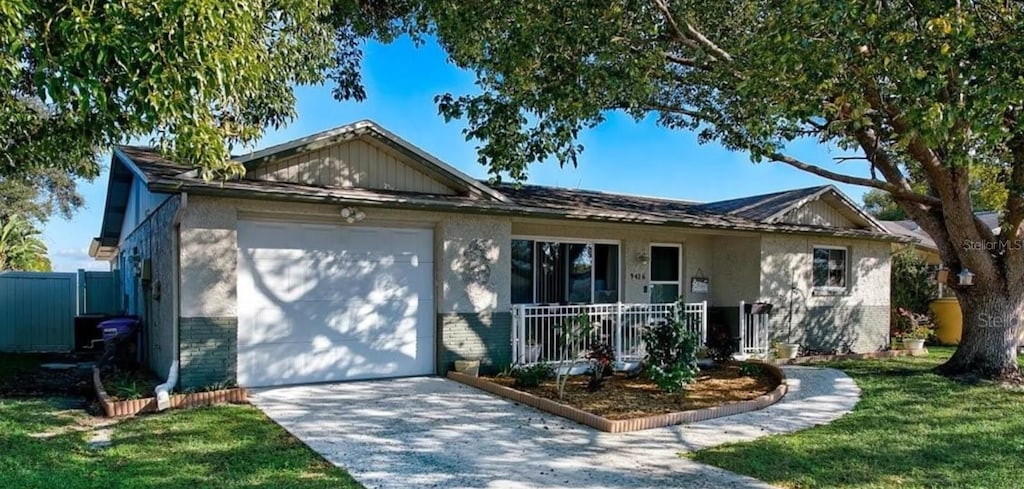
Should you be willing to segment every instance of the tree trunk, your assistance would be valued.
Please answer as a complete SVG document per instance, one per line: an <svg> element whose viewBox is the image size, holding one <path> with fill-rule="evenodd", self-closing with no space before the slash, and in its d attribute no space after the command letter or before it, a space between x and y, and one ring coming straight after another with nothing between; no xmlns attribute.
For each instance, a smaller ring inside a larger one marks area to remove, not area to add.
<svg viewBox="0 0 1024 489"><path fill-rule="evenodd" d="M939 373L950 377L980 378L1003 381L1020 382L1022 378L1017 359L1021 315L1024 310L1024 291L1012 286L1010 293L1000 288L964 290L957 293L963 315L963 332L960 344L953 356L944 364L936 368Z"/></svg>

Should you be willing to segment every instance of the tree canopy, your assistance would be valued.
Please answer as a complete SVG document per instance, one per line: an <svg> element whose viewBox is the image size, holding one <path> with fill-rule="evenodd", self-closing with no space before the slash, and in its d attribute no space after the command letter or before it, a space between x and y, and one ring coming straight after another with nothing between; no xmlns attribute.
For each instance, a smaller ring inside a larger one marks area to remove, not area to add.
<svg viewBox="0 0 1024 489"><path fill-rule="evenodd" d="M39 230L29 221L19 216L0 217L0 271L38 271L43 272L51 270L51 265L47 255L47 249L40 236Z"/></svg>
<svg viewBox="0 0 1024 489"><path fill-rule="evenodd" d="M257 140L267 127L278 127L294 117L294 86L332 80L338 99L363 99L359 70L361 38L375 33L387 39L402 2L365 0L311 1L265 0L212 1L132 0L117 2L42 2L15 0L0 3L0 176L31 172L42 168L62 170L69 175L91 177L99 173L95 155L100 149L135 138L150 138L172 156L200 167L206 177L235 174L242 169L228 158L230 152Z"/></svg>
<svg viewBox="0 0 1024 489"><path fill-rule="evenodd" d="M748 152L754 161L777 162L836 181L883 190L936 241L944 263L956 270L968 268L977 275L974 287L954 287L967 317L963 343L943 371L1020 379L1015 353L1017 328L1024 305L1024 250L1009 245L1020 238L1024 209L1024 80L1024 3L999 0L871 0L809 0L714 2L691 0L649 0L536 2L523 0L437 1L424 9L453 62L476 73L480 93L441 95L438 100L443 115L467 121L466 136L480 142L480 160L493 174L523 178L530 163L551 158L573 165L582 149L577 140L581 130L600 124L609 111L620 110L640 119L653 116L665 128L697 131L703 141L717 141L729 148ZM998 183L1003 221L998 236L974 216L972 197L979 175L989 173ZM805 161L786 151L792 142L806 137L848 152L834 161ZM992 317L1005 318L1004 327L986 327Z"/></svg>

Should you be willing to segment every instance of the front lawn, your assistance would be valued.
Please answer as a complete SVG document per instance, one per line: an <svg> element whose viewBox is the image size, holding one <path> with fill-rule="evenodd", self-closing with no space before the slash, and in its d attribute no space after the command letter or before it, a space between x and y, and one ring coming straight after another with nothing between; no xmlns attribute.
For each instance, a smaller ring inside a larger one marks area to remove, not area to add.
<svg viewBox="0 0 1024 489"><path fill-rule="evenodd" d="M1024 393L989 384L964 385L933 374L930 370L953 353L951 348L933 349L928 357L836 362L826 365L843 370L855 380L864 393L855 411L828 425L788 435L766 437L752 442L722 446L686 455L698 461L755 477L782 487L795 488L837 487L842 488L910 488L955 487L1016 488L1024 485Z"/></svg>
<svg viewBox="0 0 1024 489"><path fill-rule="evenodd" d="M223 406L172 411L125 420L108 427L101 426L109 420L92 417L81 409L82 400L73 398L0 398L0 488L154 488L253 488L361 488L346 472L331 465L251 406ZM110 430L112 445L106 448L90 449L87 442L97 431ZM24 371L27 361L7 370ZM0 354L0 364L13 357Z"/></svg>

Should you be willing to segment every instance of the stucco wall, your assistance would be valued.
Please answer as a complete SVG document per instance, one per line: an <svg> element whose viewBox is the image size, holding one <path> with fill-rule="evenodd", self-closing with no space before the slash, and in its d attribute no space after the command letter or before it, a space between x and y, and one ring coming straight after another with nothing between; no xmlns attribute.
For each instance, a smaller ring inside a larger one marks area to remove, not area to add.
<svg viewBox="0 0 1024 489"><path fill-rule="evenodd" d="M780 235L766 235L762 240L762 267L760 299L775 304L777 309L772 319L777 341L789 341L791 323L793 340L815 350L841 349L861 352L881 349L888 344L891 244L886 242L820 237ZM812 250L814 245L847 246L850 274L850 283L847 292L836 295L815 295L813 288L812 265Z"/></svg>
<svg viewBox="0 0 1024 489"><path fill-rule="evenodd" d="M173 324L176 306L173 299L174 268L173 235L175 231L173 220L179 206L180 200L176 195L151 211L148 217L128 236L123 240L119 248L117 272L122 286L122 307L128 314L139 316L143 322L144 334L144 348L147 366L162 378L166 378L170 365L176 357L174 349L174 331ZM133 263L137 259L141 264L149 259L151 280L147 281L136 275Z"/></svg>
<svg viewBox="0 0 1024 489"><path fill-rule="evenodd" d="M733 307L738 305L739 301L755 301L759 294L759 283L761 255L761 237L755 235L751 236L717 236L712 239L712 260L714 275L711 286L712 305L723 307Z"/></svg>

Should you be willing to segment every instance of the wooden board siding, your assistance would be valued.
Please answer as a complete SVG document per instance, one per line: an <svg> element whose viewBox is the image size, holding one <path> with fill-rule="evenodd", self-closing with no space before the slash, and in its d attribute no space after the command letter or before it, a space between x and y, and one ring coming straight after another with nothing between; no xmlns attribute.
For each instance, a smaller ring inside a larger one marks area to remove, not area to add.
<svg viewBox="0 0 1024 489"><path fill-rule="evenodd" d="M269 162L248 172L245 179L288 182L328 187L355 188L404 191L433 194L455 195L452 189L409 165L400 154L387 148L364 140L356 139L294 156L275 162Z"/></svg>
<svg viewBox="0 0 1024 489"><path fill-rule="evenodd" d="M782 219L784 223L816 226L820 226L849 229L858 227L852 220L847 217L839 210L824 199L819 199L805 204L799 208L792 211Z"/></svg>

